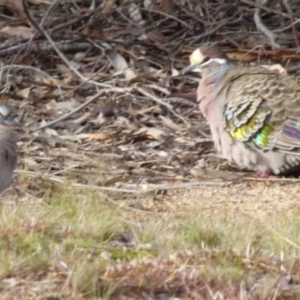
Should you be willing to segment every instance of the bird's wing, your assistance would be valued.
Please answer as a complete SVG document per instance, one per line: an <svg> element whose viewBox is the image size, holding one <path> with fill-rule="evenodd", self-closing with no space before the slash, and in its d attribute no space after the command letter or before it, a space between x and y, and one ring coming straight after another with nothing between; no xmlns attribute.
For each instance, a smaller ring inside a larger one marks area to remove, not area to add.
<svg viewBox="0 0 300 300"><path fill-rule="evenodd" d="M270 71L256 69L245 72L238 72L227 81L227 88L223 90L226 101L223 108L223 125L233 138L240 141L245 142L251 147L262 150L278 149L278 151L294 153L296 148L300 149L300 80L293 76L275 73Z"/></svg>

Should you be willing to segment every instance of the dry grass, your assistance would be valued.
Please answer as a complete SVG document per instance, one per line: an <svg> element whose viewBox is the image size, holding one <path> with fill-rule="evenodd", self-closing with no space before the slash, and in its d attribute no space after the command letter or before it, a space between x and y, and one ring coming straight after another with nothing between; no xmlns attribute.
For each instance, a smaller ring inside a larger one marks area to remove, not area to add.
<svg viewBox="0 0 300 300"><path fill-rule="evenodd" d="M0 266L2 286L0 299L12 299L16 298L29 299L34 295L35 299L45 299L50 296L54 299L86 298L117 299L136 299L147 295L152 299L175 296L181 299L209 299L223 295L227 299L241 299L242 294L254 299L288 299L292 294L293 300L297 295L300 272L298 258L300 254L299 233L300 223L299 216L299 206L295 206L296 199L286 199L287 207L281 209L280 214L269 208L267 198L278 193L279 183L274 183L266 189L267 194L259 199L259 193L254 200L251 193L245 193L242 203L247 209L253 200L264 206L260 208L268 214L269 218L260 218L255 215L255 210L242 214L237 213L239 205L234 196L241 198L240 192L251 184L250 182L229 187L205 187L189 192L185 190L171 192L164 197L165 201L155 200L151 194L135 199L146 205L158 201L159 213L155 203L151 212L137 209L132 210L122 206L123 198L107 201L107 194L87 189L75 189L63 184L54 184L40 200L20 198L16 200L16 192L8 191L1 205L0 228L1 253ZM292 194L296 187L283 185L281 192L283 197L285 191ZM262 183L252 183L252 193L258 191ZM176 198L178 202L173 202L173 209L168 209L168 202ZM219 194L221 198L208 196L212 193ZM220 207L220 198L227 204ZM217 215L214 206L218 209Z"/></svg>

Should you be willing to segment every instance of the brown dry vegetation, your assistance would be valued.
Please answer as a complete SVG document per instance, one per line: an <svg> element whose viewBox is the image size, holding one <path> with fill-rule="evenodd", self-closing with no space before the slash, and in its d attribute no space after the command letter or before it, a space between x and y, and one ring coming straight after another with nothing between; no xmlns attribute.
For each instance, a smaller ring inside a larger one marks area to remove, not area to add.
<svg viewBox="0 0 300 300"><path fill-rule="evenodd" d="M299 210L299 181L296 177L268 180L256 180L252 173L239 169L218 157L213 150L209 131L195 103L196 78L182 77L178 73L188 62L188 54L201 43L208 42L222 46L231 58L246 62L281 63L290 72L300 73L299 34L299 1L259 1L255 4L248 0L230 1L163 0L137 1L83 1L4 0L0 2L1 100L11 104L23 125L19 130L19 161L14 186L2 195L0 222L0 299L298 299L300 274Z"/></svg>

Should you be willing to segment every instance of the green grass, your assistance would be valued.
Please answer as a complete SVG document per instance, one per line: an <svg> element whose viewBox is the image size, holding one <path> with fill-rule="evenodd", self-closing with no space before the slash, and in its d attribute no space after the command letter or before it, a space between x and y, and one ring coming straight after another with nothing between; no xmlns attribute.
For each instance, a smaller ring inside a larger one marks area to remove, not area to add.
<svg viewBox="0 0 300 300"><path fill-rule="evenodd" d="M62 187L55 187L55 192L45 193L43 199L18 202L5 201L1 203L0 224L0 275L1 279L22 274L25 278L28 274L43 272L47 273L49 269L59 266L60 273L73 290L87 298L99 296L107 300L118 286L120 279L103 282L99 285L99 281L109 266L117 263L134 261L142 263L145 259L158 258L168 260L171 256L181 254L197 260L192 267L201 272L208 282L214 281L214 285L221 285L223 280L239 287L240 282L249 280L254 272L262 275L268 272L260 264L261 260L278 259L282 255L286 259L285 268L293 268L296 258L300 256L299 237L300 221L297 217L299 210L294 211L295 217L277 216L262 222L247 217L231 218L225 210L214 216L205 216L200 204L187 212L175 214L153 215L143 222L136 222L130 213L108 203L104 195L98 192ZM113 243L121 237L129 234L129 244ZM147 282L142 278L147 269L140 274L140 286L147 290ZM264 300L271 292L265 288L260 290ZM170 274L175 271L170 266ZM244 260L250 260L249 265ZM188 263L185 268L191 268ZM270 268L271 272L278 274Z"/></svg>
<svg viewBox="0 0 300 300"><path fill-rule="evenodd" d="M205 216L199 205L198 209L180 216L166 215L163 217L154 218L144 226L143 230L136 230L138 240L144 243L151 243L154 249L158 254L162 255L171 251L186 250L195 249L195 251L201 251L201 249L215 249L222 250L231 249L240 254L246 254L246 251L259 251L262 253L274 253L282 251L296 255L300 255L300 219L296 217L299 215L299 210L295 210L295 216L291 222L291 217L284 217L286 215L276 216L263 222L247 217L241 217L234 220L224 212L220 211L218 216L209 217ZM288 242L292 240L294 244ZM299 242L298 247L295 245Z"/></svg>

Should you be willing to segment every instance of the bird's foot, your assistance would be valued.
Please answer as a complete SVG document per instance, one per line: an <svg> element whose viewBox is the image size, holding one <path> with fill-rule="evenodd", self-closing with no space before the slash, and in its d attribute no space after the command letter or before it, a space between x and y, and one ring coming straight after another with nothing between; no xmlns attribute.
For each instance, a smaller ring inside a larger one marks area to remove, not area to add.
<svg viewBox="0 0 300 300"><path fill-rule="evenodd" d="M257 177L263 179L278 179L279 177L280 176L273 175L269 173L265 172L259 172L258 174L257 172Z"/></svg>

